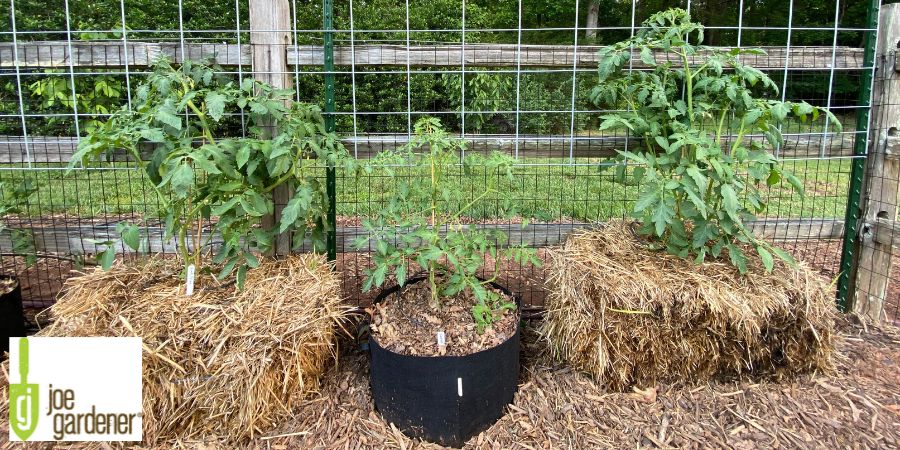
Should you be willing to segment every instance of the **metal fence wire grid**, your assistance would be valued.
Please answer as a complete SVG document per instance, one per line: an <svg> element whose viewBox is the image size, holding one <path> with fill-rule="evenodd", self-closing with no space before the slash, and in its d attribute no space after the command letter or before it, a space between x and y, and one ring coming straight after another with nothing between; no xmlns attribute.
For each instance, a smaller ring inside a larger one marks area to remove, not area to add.
<svg viewBox="0 0 900 450"><path fill-rule="evenodd" d="M607 112L591 102L589 93L597 82L598 51L606 45L634 36L643 20L656 11L679 5L706 25L707 44L718 47L760 47L766 54L746 56L745 62L764 71L779 86L779 100L801 100L830 109L841 123L840 131L829 119L793 124L783 129L785 144L773 150L780 163L800 179L806 193L802 198L782 184L763 188L769 207L751 227L834 281L843 306L855 303L866 315L895 322L900 316L900 279L896 267L898 169L898 79L894 70L897 33L878 26L879 1L818 3L807 0L761 2L560 0L553 2L451 0L303 1L298 0L248 1L3 0L0 13L0 181L14 183L30 177L39 189L22 213L5 219L9 227L0 238L2 272L20 275L28 308L49 307L64 280L100 250L120 222L143 223L150 252L172 252L172 244L164 240L158 212L162 205L147 177L129 158L113 156L98 166L65 171L80 139L121 105L131 106L137 88L161 56L172 62L212 59L236 82L252 76L293 92L294 100L318 104L352 156L363 160L408 143L417 118L438 117L449 132L466 142L466 152L504 152L515 159L513 182L487 168L447 174L474 197L488 181L502 187L466 213L469 223L505 230L511 243L541 248L559 243L574 229L629 215L639 189L613 182L616 151L635 146L632 137L620 132L599 131L600 116ZM345 294L360 305L370 298L360 290L370 254L351 245L363 232L359 221L384 203L395 179L378 172L361 175L327 167L310 167L328 185L335 225L327 249L342 272ZM508 265L503 280L531 306L542 305L544 275L540 268ZM27 268L9 242L10 228L33 232L39 263ZM238 137L247 132L248 118L240 111L230 111L222 121L221 132ZM627 64L633 72L648 68L636 54ZM401 166L400 177L423 176Z"/></svg>

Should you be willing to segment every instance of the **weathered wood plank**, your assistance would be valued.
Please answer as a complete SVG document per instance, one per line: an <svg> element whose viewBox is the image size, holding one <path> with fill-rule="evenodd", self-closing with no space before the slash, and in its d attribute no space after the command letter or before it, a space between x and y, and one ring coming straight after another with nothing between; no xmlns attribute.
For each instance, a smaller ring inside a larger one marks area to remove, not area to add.
<svg viewBox="0 0 900 450"><path fill-rule="evenodd" d="M125 66L126 58L129 66L146 67L162 55L178 64L186 59L198 60L212 58L222 66L251 65L251 46L221 43L186 43L183 55L178 42L151 42L129 41L127 46L121 41L72 41L73 66L83 68L116 68ZM352 53L349 46L335 47L335 65L347 67L354 63L358 67L405 67L408 61L411 67L456 67L463 63L463 50L461 45L431 45L406 47L401 45L355 45ZM763 47L767 55L745 55L741 61L763 70L784 70L786 58L790 69L830 69L833 55L836 69L859 69L863 67L863 49L851 47L819 47L791 47L789 53L785 47ZM521 50L521 66L526 68L537 67L571 68L577 59L577 68L597 68L599 46L531 45L522 45ZM65 41L19 41L18 46L19 68L67 68L69 64L69 43ZM465 64L470 67L516 67L519 62L519 48L514 44L472 44L465 45ZM324 56L322 46L290 46L287 50L288 65L323 66ZM0 68L15 68L13 43L0 43ZM673 55L657 53L657 59L670 61L677 66L682 63ZM632 66L639 69L647 67L635 53L632 58Z"/></svg>
<svg viewBox="0 0 900 450"><path fill-rule="evenodd" d="M894 71L895 56L900 40L900 3L881 5L878 40L876 47L876 79L873 90L871 116L873 118L864 180L862 222L856 248L857 256L851 278L852 310L877 322L885 317L884 307L891 278L893 241L884 237L884 231L878 230L897 217L900 185L900 160L893 154L899 146L900 134L900 72ZM867 233L871 234L872 230L883 238L869 239Z"/></svg>
<svg viewBox="0 0 900 450"><path fill-rule="evenodd" d="M517 140L515 135L467 135L465 137L467 144L466 150L485 153L495 151L522 157L541 158L562 158L572 156L578 158L599 158L617 156L617 150L625 150L627 140L633 148L637 143L636 139L623 136L576 136L574 139L567 135L520 135ZM796 134L786 135L784 144L779 156L788 157L818 156L824 144L826 156L847 156L851 154L855 136L852 132L836 134ZM370 158L382 151L392 150L407 144L408 135L364 135L357 138L349 137L343 139L343 143L351 154L359 158ZM763 136L745 136L745 140L765 143ZM735 136L729 135L723 137L726 148L731 143Z"/></svg>
<svg viewBox="0 0 900 450"><path fill-rule="evenodd" d="M52 226L32 228L34 234L36 250L40 252L62 254L94 254L105 249L104 245L95 242L115 241L119 238L115 230L115 224L99 224L97 225L70 225L63 227ZM750 227L760 236L775 242L812 239L839 239L843 232L843 221L836 219L769 219L751 222ZM477 225L483 229L501 229L508 234L508 244L521 244L533 247L543 247L555 245L561 242L574 230L592 226L588 223L533 223L523 227L516 223L501 224ZM163 239L163 230L159 227L148 227L143 230L144 240L142 251L153 253L163 252L174 253L177 248L174 239ZM364 228L356 226L347 226L337 228L337 252L360 252L353 245L355 239L365 234ZM12 249L7 231L0 233L0 251L8 253ZM120 244L119 252L126 253L133 252ZM222 242L216 238L213 238L213 245Z"/></svg>
<svg viewBox="0 0 900 450"><path fill-rule="evenodd" d="M786 140L779 156L786 157L818 156L825 139L825 156L846 156L851 155L855 136L851 131L839 134L794 134L785 136ZM52 163L67 163L76 149L78 141L75 137L53 137L33 136L28 138L30 161L35 164ZM569 156L571 137L562 135L520 135L518 139L518 153L520 157L541 158L560 158ZM355 138L345 136L343 143L353 156L364 159L372 157L382 151L393 150L408 143L407 134L383 134L379 135L361 135ZM625 149L626 138L622 136L576 136L571 155L578 158L590 157L597 158L616 156L616 150ZM466 135L469 151L484 152L499 151L512 155L516 154L516 135ZM0 136L0 164L16 164L28 162L23 138L19 136ZM123 161L128 158L122 153L108 158L113 161ZM749 139L762 141L762 137L752 137ZM728 135L726 142L731 141Z"/></svg>
<svg viewBox="0 0 900 450"><path fill-rule="evenodd" d="M603 46L583 46L549 45L521 45L521 61L516 44L465 44L465 66L486 67L516 67L520 62L522 67L572 67L577 58L577 67L596 68L599 61L598 52ZM356 45L353 53L348 46L335 48L335 65L348 66L354 62L358 66L407 66L407 56L412 67L432 66L462 66L463 50L461 45L445 45L411 46L408 52L406 46L396 45ZM767 55L747 55L742 57L742 61L762 70L783 70L787 56L790 68L831 69L832 47L791 47L789 55L785 47L763 47ZM298 46L288 59L291 63L313 66L322 65L323 57L321 46ZM836 69L862 68L862 49L847 47L839 47L834 50ZM668 61L679 67L682 62L675 55L656 52L657 61ZM633 54L631 63L634 68L647 68L646 64L641 61L638 54ZM697 56L696 61L702 61L704 56Z"/></svg>
<svg viewBox="0 0 900 450"><path fill-rule="evenodd" d="M870 231L872 235L872 240L876 243L891 246L900 251L900 221L892 220L881 218L877 218Z"/></svg>
<svg viewBox="0 0 900 450"><path fill-rule="evenodd" d="M213 58L221 65L250 65L250 46L218 43L193 43L185 45L183 55L179 43L172 43L129 41L126 47L121 41L71 41L72 65L79 68L116 68L125 67L127 58L128 66L139 67L146 67L161 57L177 63L187 60L198 60ZM48 41L26 42L19 41L18 46L19 68L68 68L70 63L69 43L65 41ZM0 43L0 68L16 68L16 61L13 44L9 42Z"/></svg>

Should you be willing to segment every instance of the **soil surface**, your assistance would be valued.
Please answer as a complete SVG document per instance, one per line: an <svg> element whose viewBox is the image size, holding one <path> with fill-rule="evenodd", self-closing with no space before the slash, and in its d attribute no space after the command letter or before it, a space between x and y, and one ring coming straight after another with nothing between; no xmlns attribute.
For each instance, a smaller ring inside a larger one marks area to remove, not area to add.
<svg viewBox="0 0 900 450"><path fill-rule="evenodd" d="M466 355L497 346L515 334L519 318L517 311L504 311L499 319L479 334L469 309L477 302L469 289L451 297L441 299L441 309L435 310L429 307L430 291L427 280L408 284L397 292L390 294L382 301L367 309L372 317L371 327L372 337L385 349L401 354L420 356ZM497 289L487 287L502 297L501 303L516 303L513 298ZM438 332L444 332L445 345L438 345Z"/></svg>

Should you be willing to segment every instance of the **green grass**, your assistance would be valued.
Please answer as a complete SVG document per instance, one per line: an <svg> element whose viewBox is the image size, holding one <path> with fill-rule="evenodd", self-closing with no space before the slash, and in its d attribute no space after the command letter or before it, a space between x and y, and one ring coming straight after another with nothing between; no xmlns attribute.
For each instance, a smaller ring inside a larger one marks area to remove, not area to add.
<svg viewBox="0 0 900 450"><path fill-rule="evenodd" d="M467 215L477 219L501 218L504 210L513 209L519 216L544 220L559 218L572 218L580 220L602 220L627 215L637 194L637 188L622 186L612 181L612 171L602 171L590 166L572 166L549 160L527 160L531 164L546 164L535 166L520 166L515 169L513 183L498 174L474 173L467 177L460 175L453 178L466 191L471 193L464 203L481 193L486 185L490 184L507 197L508 201L500 201L501 196L489 194L485 200L474 206ZM769 199L770 207L766 216L793 218L839 218L844 216L850 168L850 160L807 160L786 162L784 167L803 180L806 187L806 196L797 195L785 184L763 189L763 196ZM388 177L363 178L339 182L338 213L345 215L366 215L387 197L381 193L390 188Z"/></svg>
<svg viewBox="0 0 900 450"><path fill-rule="evenodd" d="M783 125L781 129L783 134L808 134L815 135L825 131L825 123L824 116L820 116L817 120L807 120L805 123L798 120L792 120ZM842 132L855 132L857 122L855 113L835 114L841 124ZM713 118L706 118L699 126L706 131L715 134L718 124ZM609 135L608 132L602 132L594 128L578 131L577 134L583 136L602 136ZM835 125L834 121L829 121L828 130L829 134L835 132ZM726 128L722 134L731 135L736 134L736 130Z"/></svg>
<svg viewBox="0 0 900 450"><path fill-rule="evenodd" d="M582 166L566 165L567 160L525 159L514 170L514 180L510 181L504 176L482 170L465 175L458 171L447 176L469 195L457 201L466 203L483 192L485 186L493 186L495 190L473 206L466 215L479 220L503 217L508 211L539 221L563 218L581 220L603 220L627 215L637 194L637 188L621 186L612 181L612 171L600 171L595 164L600 160L577 160ZM33 217L60 215L87 218L98 218L121 215L154 217L158 215L159 202L151 184L139 170L119 168L121 170L82 170L66 175L64 170L0 170L0 181L14 181L27 174L37 181L39 189L28 208L27 215ZM807 194L801 198L785 186L763 187L764 196L769 199L768 217L797 218L843 218L850 171L850 160L836 160L806 160L786 162L785 167L804 182ZM392 188L392 180L382 174L356 176L339 173L338 186L338 214L345 216L367 215L376 210ZM416 174L401 171L404 176L416 176Z"/></svg>

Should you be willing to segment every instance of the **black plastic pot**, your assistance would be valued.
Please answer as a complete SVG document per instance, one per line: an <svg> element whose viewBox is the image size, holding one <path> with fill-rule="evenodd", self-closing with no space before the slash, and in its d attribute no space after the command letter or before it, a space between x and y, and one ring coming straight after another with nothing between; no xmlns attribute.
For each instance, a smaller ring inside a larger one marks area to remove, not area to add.
<svg viewBox="0 0 900 450"><path fill-rule="evenodd" d="M17 281L16 285L14 289L6 294L0 295L0 358L3 352L8 352L9 348L9 337L21 337L25 335L25 322L22 303L21 288L15 277L0 275L0 279L13 279Z"/></svg>
<svg viewBox="0 0 900 450"><path fill-rule="evenodd" d="M516 333L504 342L492 348L464 356L415 356L399 354L385 349L372 337L369 342L370 360L370 384L376 408L387 422L392 423L410 437L419 438L446 446L459 447L503 416L506 405L511 403L518 386L520 335L520 327L517 323ZM401 288L397 286L383 291L375 300L376 304ZM509 291L498 285L492 285L510 296ZM413 278L406 285L424 280L424 278ZM517 303L520 307L520 299L515 297Z"/></svg>

